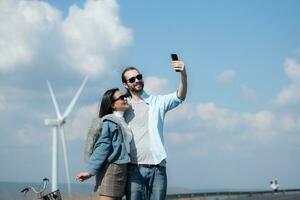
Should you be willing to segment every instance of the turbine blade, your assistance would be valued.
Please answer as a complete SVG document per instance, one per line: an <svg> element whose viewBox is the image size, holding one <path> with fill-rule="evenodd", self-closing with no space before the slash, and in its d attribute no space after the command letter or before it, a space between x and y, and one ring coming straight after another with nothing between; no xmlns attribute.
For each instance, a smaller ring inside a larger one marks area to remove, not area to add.
<svg viewBox="0 0 300 200"><path fill-rule="evenodd" d="M73 108L77 100L85 85L88 79L88 77L86 76L80 87L73 98L71 102L64 113L62 119L64 119L69 115Z"/></svg>
<svg viewBox="0 0 300 200"><path fill-rule="evenodd" d="M61 119L61 116L57 102L54 94L50 83L51 82L47 81L48 86L52 100L55 108L56 114L59 119Z"/></svg>
<svg viewBox="0 0 300 200"><path fill-rule="evenodd" d="M71 197L71 191L70 178L69 171L68 158L66 148L65 138L63 124L61 127L60 125L60 130L62 143L63 151L64 162L66 175L67 182L68 192L69 197Z"/></svg>

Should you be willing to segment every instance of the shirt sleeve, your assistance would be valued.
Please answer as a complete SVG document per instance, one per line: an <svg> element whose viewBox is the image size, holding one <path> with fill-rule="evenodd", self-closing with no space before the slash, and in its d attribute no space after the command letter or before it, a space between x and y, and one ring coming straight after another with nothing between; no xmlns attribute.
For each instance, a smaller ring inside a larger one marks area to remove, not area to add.
<svg viewBox="0 0 300 200"><path fill-rule="evenodd" d="M166 112L170 110L171 110L176 107L184 101L183 99L178 98L177 93L177 91L170 94L164 95L163 94L160 98L160 102L161 100L165 111Z"/></svg>
<svg viewBox="0 0 300 200"><path fill-rule="evenodd" d="M99 169L100 170L103 166L103 165L111 152L112 148L112 139L113 131L115 131L110 129L112 129L109 125L110 122L108 121L104 121L102 125L102 127L101 136L100 136L95 144L93 152L90 158L88 168L88 172L93 175L95 175Z"/></svg>

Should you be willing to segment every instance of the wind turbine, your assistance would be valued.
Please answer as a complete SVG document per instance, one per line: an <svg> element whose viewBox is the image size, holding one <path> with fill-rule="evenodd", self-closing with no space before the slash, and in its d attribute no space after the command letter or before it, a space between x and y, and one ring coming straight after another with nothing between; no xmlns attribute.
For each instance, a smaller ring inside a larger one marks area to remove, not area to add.
<svg viewBox="0 0 300 200"><path fill-rule="evenodd" d="M68 159L66 149L64 130L63 126L66 122L66 119L72 110L76 102L86 83L88 79L88 77L86 77L70 103L64 113L61 115L57 102L50 83L48 80L47 82L50 93L55 109L57 118L55 119L45 119L45 124L51 126L52 126L52 163L52 189L51 187L52 192L56 191L58 189L57 182L57 178L58 156L58 136L57 138L58 132L59 132L61 136L61 139L63 150L64 163L67 181L68 191L69 198L71 195L71 189L69 172Z"/></svg>

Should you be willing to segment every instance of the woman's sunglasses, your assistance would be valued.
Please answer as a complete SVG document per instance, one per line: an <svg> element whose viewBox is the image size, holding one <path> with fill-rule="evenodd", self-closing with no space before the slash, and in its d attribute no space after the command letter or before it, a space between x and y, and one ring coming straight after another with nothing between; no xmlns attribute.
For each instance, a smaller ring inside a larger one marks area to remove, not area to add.
<svg viewBox="0 0 300 200"><path fill-rule="evenodd" d="M143 75L142 74L138 74L137 76L129 78L127 81L130 83L134 83L136 79L140 81L141 80L143 79Z"/></svg>
<svg viewBox="0 0 300 200"><path fill-rule="evenodd" d="M127 96L125 93L124 95L122 95L117 98L113 100L113 103L119 100L124 100L128 97Z"/></svg>

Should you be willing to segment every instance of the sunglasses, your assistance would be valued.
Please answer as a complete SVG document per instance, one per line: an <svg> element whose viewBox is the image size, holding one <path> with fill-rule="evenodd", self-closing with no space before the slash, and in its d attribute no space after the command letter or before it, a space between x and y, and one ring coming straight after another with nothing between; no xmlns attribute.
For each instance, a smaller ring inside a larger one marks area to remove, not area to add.
<svg viewBox="0 0 300 200"><path fill-rule="evenodd" d="M136 79L139 81L143 79L143 75L142 74L138 74L137 76L129 78L127 81L130 83L134 83Z"/></svg>
<svg viewBox="0 0 300 200"><path fill-rule="evenodd" d="M123 94L125 95L122 95L117 98L113 100L113 103L119 100L125 100L127 97L127 95Z"/></svg>

